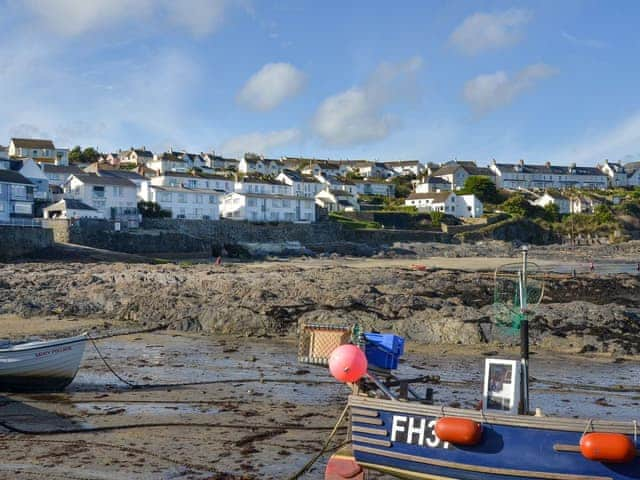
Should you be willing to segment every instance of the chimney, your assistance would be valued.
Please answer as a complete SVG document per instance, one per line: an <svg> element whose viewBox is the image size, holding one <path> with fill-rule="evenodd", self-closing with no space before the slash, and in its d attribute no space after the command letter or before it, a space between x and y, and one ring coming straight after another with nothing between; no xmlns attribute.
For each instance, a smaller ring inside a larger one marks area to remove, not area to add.
<svg viewBox="0 0 640 480"><path fill-rule="evenodd" d="M551 162L549 161L548 160L545 164L546 167L549 168L551 167Z"/></svg>
<svg viewBox="0 0 640 480"><path fill-rule="evenodd" d="M519 162L518 162L521 167L525 166L524 165L524 160L522 159L520 159Z"/></svg>

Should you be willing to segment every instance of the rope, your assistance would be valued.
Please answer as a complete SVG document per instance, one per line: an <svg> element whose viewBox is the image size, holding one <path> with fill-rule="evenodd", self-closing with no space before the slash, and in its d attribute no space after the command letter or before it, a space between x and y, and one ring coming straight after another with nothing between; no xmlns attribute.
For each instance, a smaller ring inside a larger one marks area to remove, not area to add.
<svg viewBox="0 0 640 480"><path fill-rule="evenodd" d="M337 432L341 423L342 423L346 416L349 409L349 405L347 405L341 414L337 422L333 428L331 432L325 441L320 451L309 460L298 472L291 476L286 479L289 480L297 480L309 470L317 461L321 457L329 450L328 448L331 441ZM344 444L350 443L349 441Z"/></svg>
<svg viewBox="0 0 640 480"><path fill-rule="evenodd" d="M97 345L95 341L91 336L87 335L93 346L96 352L101 360L111 373L119 380L127 385L133 389L138 389L143 387L143 385L135 384L125 379L118 374L110 365L103 356Z"/></svg>

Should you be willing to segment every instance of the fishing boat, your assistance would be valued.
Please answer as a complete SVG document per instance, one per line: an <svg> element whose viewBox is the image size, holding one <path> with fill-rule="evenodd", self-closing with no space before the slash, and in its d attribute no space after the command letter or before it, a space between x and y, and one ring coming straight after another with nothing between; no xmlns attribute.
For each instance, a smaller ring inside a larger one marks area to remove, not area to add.
<svg viewBox="0 0 640 480"><path fill-rule="evenodd" d="M47 341L35 341L13 344L7 341L0 342L0 391L58 391L63 389L72 382L79 368L88 338L87 333L77 336Z"/></svg>
<svg viewBox="0 0 640 480"><path fill-rule="evenodd" d="M334 349L327 362L335 378L350 385L353 390L347 402L350 408L349 445L332 456L326 467L325 480L363 480L367 471L383 472L397 478L415 480L435 479L460 480L635 480L640 479L640 426L638 420L618 421L590 418L579 419L547 416L539 409L531 413L529 405L529 336L527 314L531 311L527 296L535 282L528 277L529 264L525 247L521 266L510 274L516 279L510 306L501 311L510 311L517 318L521 352L519 359L486 359L482 403L477 409L456 408L434 404L432 395L419 395L412 383L429 381L429 377L401 380L391 372L371 365L371 357L357 340ZM386 352L392 357L395 351L390 345ZM335 331L332 338L339 338Z"/></svg>

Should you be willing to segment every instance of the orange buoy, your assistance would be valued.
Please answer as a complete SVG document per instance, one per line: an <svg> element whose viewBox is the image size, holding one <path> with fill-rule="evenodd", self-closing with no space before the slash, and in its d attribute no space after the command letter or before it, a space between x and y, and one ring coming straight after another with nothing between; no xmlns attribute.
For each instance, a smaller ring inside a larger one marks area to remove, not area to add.
<svg viewBox="0 0 640 480"><path fill-rule="evenodd" d="M475 445L480 442L482 435L482 428L481 424L470 419L451 417L444 417L437 420L435 427L435 432L438 438L444 441L458 445L464 445L468 446Z"/></svg>
<svg viewBox="0 0 640 480"><path fill-rule="evenodd" d="M583 456L589 460L610 463L627 463L632 461L636 455L636 450L634 444L628 436L617 433L599 433L596 432L584 434L580 441L580 450Z"/></svg>
<svg viewBox="0 0 640 480"><path fill-rule="evenodd" d="M361 466L356 463L353 457L344 457L346 456L336 454L329 458L325 471L325 480L364 480L364 472Z"/></svg>
<svg viewBox="0 0 640 480"><path fill-rule="evenodd" d="M360 348L355 345L349 344L343 344L333 350L328 361L331 374L339 381L345 383L353 383L357 382L367 373L368 363L366 355Z"/></svg>

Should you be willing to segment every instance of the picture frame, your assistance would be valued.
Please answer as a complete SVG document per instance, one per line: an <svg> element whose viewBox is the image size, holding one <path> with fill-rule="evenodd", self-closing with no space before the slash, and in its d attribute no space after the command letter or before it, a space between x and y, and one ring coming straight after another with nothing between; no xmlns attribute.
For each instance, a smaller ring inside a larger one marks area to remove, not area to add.
<svg viewBox="0 0 640 480"><path fill-rule="evenodd" d="M520 361L516 360L498 359L485 359L485 367L483 393L483 400L482 404L484 412L517 414L520 400L521 368Z"/></svg>

